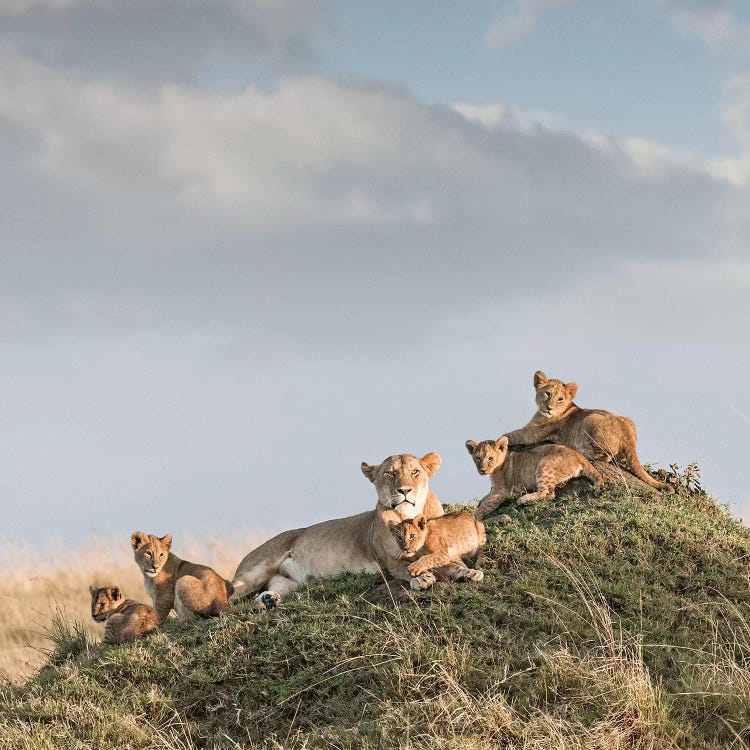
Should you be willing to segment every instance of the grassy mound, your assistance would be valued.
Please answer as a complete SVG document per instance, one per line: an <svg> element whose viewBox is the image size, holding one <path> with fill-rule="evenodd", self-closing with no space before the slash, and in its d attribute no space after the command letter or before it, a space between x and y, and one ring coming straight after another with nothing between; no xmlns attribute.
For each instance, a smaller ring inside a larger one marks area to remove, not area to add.
<svg viewBox="0 0 750 750"><path fill-rule="evenodd" d="M707 496L682 494L664 500L649 491L616 484L597 499L573 486L558 501L523 507L505 506L514 519L507 527L489 523L483 583L446 586L412 596L382 587L373 575L349 575L314 585L275 611L261 614L249 609L233 616L186 626L172 621L163 633L131 647L94 645L62 626L50 665L24 686L0 688L0 748L65 750L69 748L446 748L461 750L493 748L742 748L750 734L750 533Z"/></svg>

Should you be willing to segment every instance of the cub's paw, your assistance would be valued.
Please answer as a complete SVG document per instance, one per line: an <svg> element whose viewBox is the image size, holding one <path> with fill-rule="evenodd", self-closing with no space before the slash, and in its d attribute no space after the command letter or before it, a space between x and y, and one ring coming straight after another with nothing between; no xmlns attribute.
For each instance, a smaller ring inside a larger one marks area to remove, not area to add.
<svg viewBox="0 0 750 750"><path fill-rule="evenodd" d="M411 588L415 590L422 590L431 588L436 583L436 578L433 572L429 570L417 576L411 578L410 583Z"/></svg>
<svg viewBox="0 0 750 750"><path fill-rule="evenodd" d="M483 580L484 576L483 571L476 569L468 569L464 575L464 579L467 580L477 582Z"/></svg>
<svg viewBox="0 0 750 750"><path fill-rule="evenodd" d="M430 570L429 567L424 565L422 562L418 561L413 563L408 566L407 570L412 577L418 577Z"/></svg>
<svg viewBox="0 0 750 750"><path fill-rule="evenodd" d="M255 601L256 605L259 610L269 610L273 609L281 603L281 596L277 592L269 591L265 591L255 597Z"/></svg>

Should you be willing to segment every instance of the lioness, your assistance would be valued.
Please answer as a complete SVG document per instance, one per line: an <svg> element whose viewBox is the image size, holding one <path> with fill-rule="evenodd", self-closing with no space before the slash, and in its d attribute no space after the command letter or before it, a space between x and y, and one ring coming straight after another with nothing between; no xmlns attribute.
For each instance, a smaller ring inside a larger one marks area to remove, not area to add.
<svg viewBox="0 0 750 750"><path fill-rule="evenodd" d="M132 534L131 541L135 560L144 575L144 585L153 602L160 624L165 621L173 608L181 620L190 619L193 615L214 616L229 611L228 597L233 591L232 584L224 579L209 567L181 560L170 551L172 537L169 533L161 538L138 531Z"/></svg>
<svg viewBox="0 0 750 750"><path fill-rule="evenodd" d="M429 488L429 480L439 468L441 460L436 453L428 453L420 459L408 454L391 456L378 465L361 464L362 473L375 485L378 499L374 510L343 518L322 522L306 528L283 532L252 551L240 562L233 580L234 592L233 599L257 594L256 601L261 606L270 607L287 597L309 580L331 577L347 572L387 572L397 579L409 580L413 588L429 588L435 581L435 575L428 571L414 577L409 573L407 563L397 559L398 547L387 525L388 521L398 522L422 513L431 518L443 515L442 505Z"/></svg>
<svg viewBox="0 0 750 750"><path fill-rule="evenodd" d="M123 597L118 587L113 586L96 588L89 585L89 590L91 597L91 611L92 617L97 623L105 622L103 642L109 644L119 644L131 642L147 635L158 628L159 622L156 612L153 608Z"/></svg>
<svg viewBox="0 0 750 750"><path fill-rule="evenodd" d="M475 518L484 518L505 501L518 497L518 502L522 504L539 499L554 499L556 487L569 479L582 475L596 485L597 491L601 490L603 483L602 477L585 457L577 451L562 445L541 445L522 451L512 452L508 451L508 437L504 436L495 441L487 440L478 443L468 439L465 444L476 465L479 475L491 474L491 493L479 503Z"/></svg>
<svg viewBox="0 0 750 750"><path fill-rule="evenodd" d="M412 519L406 519L397 524L391 522L389 526L399 546L399 559L413 559L416 554L424 549L427 553L408 566L409 575L416 577L432 569L443 568L440 572L458 580L481 581L484 575L481 570L469 568L462 558L476 555L486 542L485 524L461 510L437 518L429 519L423 513Z"/></svg>
<svg viewBox="0 0 750 750"><path fill-rule="evenodd" d="M565 383L556 379L549 379L543 371L536 371L533 378L538 409L528 424L524 427L506 434L510 445L533 444L545 440L564 445L577 450L590 460L614 461L620 463L639 479L657 489L673 491L671 486L655 479L643 469L636 452L636 431L634 422L630 418L615 415L605 410L582 409L572 402L579 388L575 382Z"/></svg>

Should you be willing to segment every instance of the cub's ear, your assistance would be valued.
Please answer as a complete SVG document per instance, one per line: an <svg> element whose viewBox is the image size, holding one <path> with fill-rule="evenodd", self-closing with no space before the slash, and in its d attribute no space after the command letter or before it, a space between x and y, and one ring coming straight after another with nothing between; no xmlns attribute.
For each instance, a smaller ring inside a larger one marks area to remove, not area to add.
<svg viewBox="0 0 750 750"><path fill-rule="evenodd" d="M431 478L441 466L441 457L436 453L428 453L419 460L421 464Z"/></svg>
<svg viewBox="0 0 750 750"><path fill-rule="evenodd" d="M577 383L571 382L564 385L565 390L568 395L571 399L575 398L578 388Z"/></svg>
<svg viewBox="0 0 750 750"><path fill-rule="evenodd" d="M413 519L413 523L421 530L424 530L428 520L424 514L419 514Z"/></svg>
<svg viewBox="0 0 750 750"><path fill-rule="evenodd" d="M97 589L92 585L88 585L90 586L88 587L90 595L93 596L95 593Z"/></svg>
<svg viewBox="0 0 750 750"><path fill-rule="evenodd" d="M113 600L118 601L121 597L121 593L118 587L111 587L110 590L110 594Z"/></svg>
<svg viewBox="0 0 750 750"><path fill-rule="evenodd" d="M133 549L136 550L148 542L148 535L143 532L137 531L131 535L131 544Z"/></svg>
<svg viewBox="0 0 750 750"><path fill-rule="evenodd" d="M509 442L507 436L501 436L495 443L496 449L501 452L507 450Z"/></svg>
<svg viewBox="0 0 750 750"><path fill-rule="evenodd" d="M365 462L361 462L361 470L365 477L367 477L371 482L375 483L375 478L379 465L370 465Z"/></svg>
<svg viewBox="0 0 750 750"><path fill-rule="evenodd" d="M535 372L533 377L534 387L537 388L549 381L548 378L543 371L540 370Z"/></svg>
<svg viewBox="0 0 750 750"><path fill-rule="evenodd" d="M473 456L475 450L477 446L476 442L472 440L466 440L465 445L469 453Z"/></svg>
<svg viewBox="0 0 750 750"><path fill-rule="evenodd" d="M163 543L169 548L171 547L172 539L172 535L170 534L166 534L158 540Z"/></svg>

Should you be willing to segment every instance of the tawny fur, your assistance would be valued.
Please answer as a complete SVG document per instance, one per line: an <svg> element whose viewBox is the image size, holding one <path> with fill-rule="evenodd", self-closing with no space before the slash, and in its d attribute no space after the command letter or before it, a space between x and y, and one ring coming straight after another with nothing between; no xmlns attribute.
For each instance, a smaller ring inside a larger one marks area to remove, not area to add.
<svg viewBox="0 0 750 750"><path fill-rule="evenodd" d="M89 590L91 597L91 610L92 618L97 622L105 622L103 642L109 644L119 644L128 643L144 637L158 628L159 622L156 612L152 607L123 597L118 587L111 586L96 588L90 585Z"/></svg>
<svg viewBox="0 0 750 750"><path fill-rule="evenodd" d="M438 572L456 580L465 580L480 581L483 577L482 571L468 567L462 558L475 557L486 542L486 536L484 524L467 513L458 511L429 520L422 513L413 519L406 519L397 524L393 523L389 527L398 544L400 552L399 558L409 560L421 554L408 568L410 575L416 577L432 569L439 569Z"/></svg>
<svg viewBox="0 0 750 750"><path fill-rule="evenodd" d="M429 517L441 516L443 512L441 504L429 488L429 480L439 468L441 460L437 454L430 453L420 458L407 454L391 456L378 465L361 464L362 473L375 485L378 501L374 510L343 518L326 521L306 528L283 532L252 551L240 562L233 580L235 591L233 599L254 595L259 604L269 606L288 596L310 580L331 577L347 572L389 573L394 578L410 581L412 586L427 588L435 582L434 574L426 572L413 582L406 562L397 559L398 547L387 526L388 521L397 522L423 513Z"/></svg>
<svg viewBox="0 0 750 750"><path fill-rule="evenodd" d="M508 451L508 438L504 436L495 441L488 440L477 443L471 440L466 440L466 447L473 459L479 473L491 476L491 490L489 495L481 501L475 514L476 518L484 518L506 501L517 498L521 504L540 499L554 499L557 486L575 477L584 476L594 484L599 492L604 484L601 475L581 453L562 445L541 445L522 451Z"/></svg>
<svg viewBox="0 0 750 750"><path fill-rule="evenodd" d="M673 491L671 486L655 479L643 469L636 452L636 430L634 422L630 418L615 415L607 411L592 409L581 409L573 401L577 392L577 384L548 378L541 370L534 373L534 384L538 409L526 427L505 434L511 446L549 441L567 446L578 451L590 460L613 461L644 482L657 489Z"/></svg>
<svg viewBox="0 0 750 750"><path fill-rule="evenodd" d="M196 615L207 617L229 612L228 597L233 591L232 584L220 576L210 567L182 560L170 551L172 536L168 534L158 537L138 531L132 534L131 541L135 559L144 577L144 585L153 602L160 623L164 622L173 608L180 620L186 620Z"/></svg>

